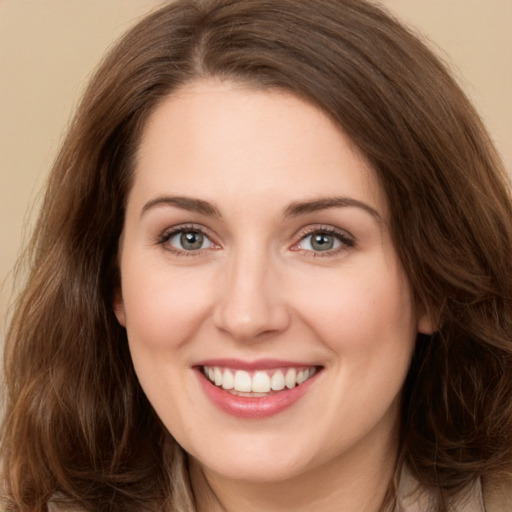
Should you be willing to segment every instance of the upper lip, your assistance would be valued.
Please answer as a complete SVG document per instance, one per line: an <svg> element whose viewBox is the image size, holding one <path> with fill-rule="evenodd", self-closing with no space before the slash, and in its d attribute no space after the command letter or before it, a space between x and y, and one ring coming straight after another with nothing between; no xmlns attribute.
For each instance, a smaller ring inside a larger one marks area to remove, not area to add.
<svg viewBox="0 0 512 512"><path fill-rule="evenodd" d="M283 368L304 368L318 366L314 363L301 361L288 361L276 359L261 359L250 361L243 360L232 358L224 358L220 359L209 359L198 362L193 366L200 367L220 367L250 371Z"/></svg>

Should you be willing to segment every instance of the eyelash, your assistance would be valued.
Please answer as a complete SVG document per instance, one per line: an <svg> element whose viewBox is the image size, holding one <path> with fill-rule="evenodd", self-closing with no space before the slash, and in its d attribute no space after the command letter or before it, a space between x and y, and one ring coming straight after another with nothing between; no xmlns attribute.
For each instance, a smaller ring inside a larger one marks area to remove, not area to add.
<svg viewBox="0 0 512 512"><path fill-rule="evenodd" d="M181 233L191 232L195 232L200 234L210 241L212 245L217 246L212 240L212 237L204 227L192 224L188 224L186 225L181 225L164 232L163 234L159 236L156 242L159 245L163 246L164 249L178 256L185 256L185 257L201 255L205 250L210 249L186 250L177 248L167 243L172 239L172 238Z"/></svg>
<svg viewBox="0 0 512 512"><path fill-rule="evenodd" d="M310 257L324 257L335 256L355 246L355 239L345 231L328 226L317 225L306 228L299 232L296 238L298 239L291 247L292 251L300 251ZM167 243L178 234L188 232L196 232L201 234L213 245L217 247L219 246L213 242L212 237L204 227L192 224L188 224L175 227L170 230L165 232L157 238L156 243L164 247L164 249L178 256L199 256L207 249L189 250L179 249ZM332 236L340 243L339 247L322 251L309 250L300 248L294 248L303 242L308 237L316 234Z"/></svg>
<svg viewBox="0 0 512 512"><path fill-rule="evenodd" d="M318 258L336 256L355 246L355 239L345 231L328 226L317 225L315 226L308 227L297 234L298 241L293 244L292 250L297 251L301 251L309 257ZM340 246L336 248L323 251L317 251L298 248L293 248L302 243L308 237L318 234L332 236L340 242Z"/></svg>

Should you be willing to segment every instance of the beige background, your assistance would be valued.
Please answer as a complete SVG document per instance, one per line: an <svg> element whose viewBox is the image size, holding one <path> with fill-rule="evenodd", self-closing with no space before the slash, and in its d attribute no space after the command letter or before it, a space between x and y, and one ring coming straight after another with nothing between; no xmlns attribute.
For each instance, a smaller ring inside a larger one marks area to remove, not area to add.
<svg viewBox="0 0 512 512"><path fill-rule="evenodd" d="M159 0L0 0L0 281L5 283L0 290L0 341L11 287L9 275L37 210L39 192L85 83L106 49L143 14L163 3ZM512 171L512 0L382 0L382 4L426 35L437 52L454 69L454 73L481 113L502 155L508 170Z"/></svg>

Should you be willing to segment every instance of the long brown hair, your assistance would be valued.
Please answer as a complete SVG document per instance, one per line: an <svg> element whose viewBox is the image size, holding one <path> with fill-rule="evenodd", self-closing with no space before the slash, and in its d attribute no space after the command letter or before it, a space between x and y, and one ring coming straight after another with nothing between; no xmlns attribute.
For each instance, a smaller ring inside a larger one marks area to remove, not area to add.
<svg viewBox="0 0 512 512"><path fill-rule="evenodd" d="M12 319L5 350L6 407L1 439L7 510L44 511L49 498L68 500L89 510L193 510L181 453L143 395L132 366L125 333L112 312L113 294L118 284L117 249L139 136L147 118L159 102L177 88L205 75L245 82L256 87L284 89L320 107L344 130L373 166L388 198L394 242L418 303L436 319L436 334L419 338L404 391L399 466L406 463L420 483L437 495L436 510L444 510L446 498L475 479L507 471L512 461L512 201L505 171L476 112L444 67L418 39L376 5L360 0L177 0L148 16L123 38L104 61L91 82L53 168L29 253L29 275Z"/></svg>

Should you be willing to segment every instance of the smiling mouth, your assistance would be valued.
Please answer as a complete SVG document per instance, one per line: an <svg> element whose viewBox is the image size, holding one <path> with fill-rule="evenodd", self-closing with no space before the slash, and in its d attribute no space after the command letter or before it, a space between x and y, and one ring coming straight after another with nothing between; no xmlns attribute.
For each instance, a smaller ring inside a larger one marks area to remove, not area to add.
<svg viewBox="0 0 512 512"><path fill-rule="evenodd" d="M234 395L250 397L266 397L284 391L289 390L301 385L316 374L319 368L314 366L308 367L286 368L281 368L265 370L248 371L237 369L226 368L217 366L203 366L202 371L206 378L214 385Z"/></svg>

